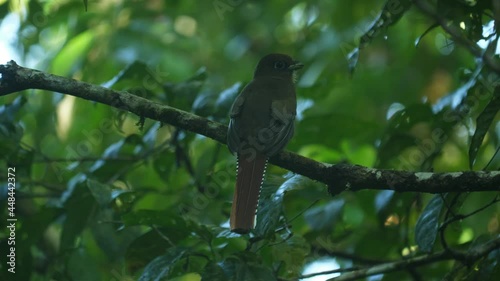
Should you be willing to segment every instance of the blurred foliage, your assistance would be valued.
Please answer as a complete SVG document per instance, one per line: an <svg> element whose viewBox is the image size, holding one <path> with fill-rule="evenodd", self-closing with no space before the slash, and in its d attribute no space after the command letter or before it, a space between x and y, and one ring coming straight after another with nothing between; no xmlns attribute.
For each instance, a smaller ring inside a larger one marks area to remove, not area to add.
<svg viewBox="0 0 500 281"><path fill-rule="evenodd" d="M251 238L228 232L228 220L234 183L235 159L223 145L201 136L99 104L55 93L33 90L0 98L0 167L16 167L16 274L7 273L8 232L0 233L1 280L295 280L317 261L333 257L332 267L348 268L409 257L443 249L439 235L443 234L448 246L466 250L500 234L499 203L441 228L442 223L459 214L468 215L492 202L495 193L472 193L455 196L383 191L345 192L330 199L324 186L271 165L262 193L257 226ZM499 77L464 48L454 44L452 39L408 1L228 1L224 0L204 1L145 0L139 1L32 0L28 1L0 1L0 32L15 31L17 35L12 42L18 64L131 93L227 124L229 106L244 84L250 80L258 58L270 52L288 53L306 65L297 81L298 115L295 135L287 149L319 161L332 163L345 162L379 168L421 171L500 170ZM436 7L441 14L478 45L497 44L491 1L439 1ZM459 262L433 263L413 270L385 274L369 280L475 280L493 280L500 270L498 249L468 268ZM0 176L2 221L8 216L6 171Z"/></svg>

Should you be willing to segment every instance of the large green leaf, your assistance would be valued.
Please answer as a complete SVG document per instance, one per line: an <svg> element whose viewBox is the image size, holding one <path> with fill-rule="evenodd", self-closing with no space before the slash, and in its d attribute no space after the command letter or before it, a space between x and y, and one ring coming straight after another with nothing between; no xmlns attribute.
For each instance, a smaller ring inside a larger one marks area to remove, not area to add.
<svg viewBox="0 0 500 281"><path fill-rule="evenodd" d="M134 162L132 160L126 161L118 161L114 158L125 157L131 157L135 155L141 155L144 148L144 144L141 137L135 133L108 146L102 155L104 159L100 159L94 162L90 170L95 178L104 182L110 178L123 173L128 169L133 166Z"/></svg>
<svg viewBox="0 0 500 281"><path fill-rule="evenodd" d="M468 79L465 83L462 84L459 88L452 92L447 95L438 101L433 107L434 111L438 111L447 110L447 108L451 108L451 109L455 110L460 108L469 91L476 86L480 79L480 74L483 68L482 65L478 65L473 72L467 71L466 75ZM466 110L470 110L467 107Z"/></svg>
<svg viewBox="0 0 500 281"><path fill-rule="evenodd" d="M63 76L65 76L77 70L77 68L82 62L88 50L90 49L95 38L95 32L92 28L83 32L69 40L66 44L61 50L55 57L52 62L52 73Z"/></svg>
<svg viewBox="0 0 500 281"><path fill-rule="evenodd" d="M242 86L242 85L239 81L228 88L222 91L217 99L215 103L215 108L216 110L213 115L220 119L224 119L228 118L230 109L232 104L241 90Z"/></svg>
<svg viewBox="0 0 500 281"><path fill-rule="evenodd" d="M476 159L477 154L485 136L493 121L500 109L500 86L495 87L495 94L476 120L476 129L472 138L471 143L469 149L469 165L472 170L474 163Z"/></svg>
<svg viewBox="0 0 500 281"><path fill-rule="evenodd" d="M134 61L109 81L102 85L104 86L118 90L124 90L136 95L139 96L150 99L154 97L156 93L160 93L162 84L161 77L146 64L140 61Z"/></svg>
<svg viewBox="0 0 500 281"><path fill-rule="evenodd" d="M325 230L327 231L333 229L338 220L341 216L342 212L345 202L343 199L334 199L321 206L314 207L304 213L305 218L307 222L312 229L317 231L321 230Z"/></svg>
<svg viewBox="0 0 500 281"><path fill-rule="evenodd" d="M87 186L94 197L98 204L104 207L105 206L111 202L112 198L112 189L107 185L101 183L97 181L89 179L88 181L87 179Z"/></svg>
<svg viewBox="0 0 500 281"><path fill-rule="evenodd" d="M268 180L263 185L261 190L257 212L257 222L255 230L256 235L262 237L266 237L273 236L277 226L278 226L280 217L282 213L283 203L284 189L279 188L278 184L270 184Z"/></svg>
<svg viewBox="0 0 500 281"><path fill-rule="evenodd" d="M433 121L436 117L431 108L428 104L412 104L412 105L402 108L391 114L390 118L378 151L378 159L380 167L387 167L390 160L396 157L408 147L417 146L421 137L426 137L426 135L422 136L414 133L415 129L419 126L427 126L431 130Z"/></svg>
<svg viewBox="0 0 500 281"><path fill-rule="evenodd" d="M167 253L161 256L159 256L149 263L145 268L142 274L138 280L141 281L158 281L163 280L164 277L168 277L170 272L176 263L186 255L186 249L176 247L167 251Z"/></svg>
<svg viewBox="0 0 500 281"><path fill-rule="evenodd" d="M499 257L500 259L500 250L497 249L492 251L487 255L480 259L474 262L474 270L471 271L468 267L464 266L460 261L455 261L455 270L449 272L446 276L449 280L462 280L466 281L485 280L496 280L496 278L500 272ZM491 239L492 239L490 235L481 235L471 242L468 246L469 251L477 250L477 247L481 247L482 244L487 243Z"/></svg>
<svg viewBox="0 0 500 281"><path fill-rule="evenodd" d="M359 46L357 47L348 54L347 59L349 63L349 69L352 74L357 64L360 50L367 46L371 41L382 33L386 31L388 27L396 23L405 13L409 9L412 4L411 0L387 0L384 5L380 13L371 24L369 30L364 33L360 38Z"/></svg>
<svg viewBox="0 0 500 281"><path fill-rule="evenodd" d="M279 243L274 247L272 248L274 261L283 263L281 271L286 279L292 279L300 277L301 270L310 251L310 245L307 240L300 236L294 235L294 236L285 238L285 241Z"/></svg>
<svg viewBox="0 0 500 281"><path fill-rule="evenodd" d="M439 220L444 201L441 194L435 194L424 209L419 218L416 224L415 229L415 239L420 251L427 253L431 251L433 247L438 233L439 225Z"/></svg>
<svg viewBox="0 0 500 281"><path fill-rule="evenodd" d="M127 266L131 271L135 271L138 269L143 267L156 257L161 255L170 248L172 247L172 243L178 243L179 239L184 237L179 236L175 237L166 231L169 231L160 227L157 230L153 229L141 235L131 242L126 251L125 255ZM161 235L164 230L168 236L168 240Z"/></svg>
<svg viewBox="0 0 500 281"><path fill-rule="evenodd" d="M87 223L91 216L92 210L96 203L88 188L82 184L77 184L72 191L70 197L64 202L64 208L66 211L66 216L61 236L61 249L69 249L74 248L77 238L86 227Z"/></svg>
<svg viewBox="0 0 500 281"><path fill-rule="evenodd" d="M27 100L25 96L21 95L11 102L7 104L0 106L0 137L2 140L0 143L0 158L6 158L11 155L16 158L16 153L19 149L20 140L23 136L24 132L23 127L19 123L15 122L15 117L17 114L23 107Z"/></svg>
<svg viewBox="0 0 500 281"><path fill-rule="evenodd" d="M213 262L209 262L202 272L202 280L207 281L222 281L231 280L226 276L225 272L221 266L217 263Z"/></svg>
<svg viewBox="0 0 500 281"><path fill-rule="evenodd" d="M194 102L198 96L207 76L206 69L201 67L194 75L185 81L180 83L176 83L168 82L164 83L163 88L165 94L162 96L160 96L160 99L170 105L183 110L187 111L191 111Z"/></svg>

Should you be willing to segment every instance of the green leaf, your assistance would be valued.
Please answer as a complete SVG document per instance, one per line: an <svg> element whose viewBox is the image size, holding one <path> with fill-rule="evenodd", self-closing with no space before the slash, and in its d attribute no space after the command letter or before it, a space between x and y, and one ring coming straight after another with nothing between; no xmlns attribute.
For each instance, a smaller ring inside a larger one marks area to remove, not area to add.
<svg viewBox="0 0 500 281"><path fill-rule="evenodd" d="M324 145L330 148L336 148L341 143L343 139L374 139L380 137L380 131L382 128L379 123L368 121L346 113L341 111L332 111L324 113L313 113L313 111L308 110L304 115L304 119L297 123L296 129L296 133L291 143L298 142L302 144L319 144ZM342 120L343 126L337 126L333 131L331 124L334 124L340 120Z"/></svg>
<svg viewBox="0 0 500 281"><path fill-rule="evenodd" d="M359 202L349 202L349 204L346 204L343 211L343 221L347 221L352 226L357 227L361 227L367 216L363 210L359 205Z"/></svg>
<svg viewBox="0 0 500 281"><path fill-rule="evenodd" d="M368 167L372 167L376 160L376 151L372 145L368 145L358 146L354 148L350 142L345 141L341 143L341 147L342 151L345 155L346 160L350 163L354 163L360 165Z"/></svg>
<svg viewBox="0 0 500 281"><path fill-rule="evenodd" d="M229 280L226 275L224 271L218 263L213 262L209 262L205 267L201 275L202 275L202 280L205 281L224 281Z"/></svg>
<svg viewBox="0 0 500 281"><path fill-rule="evenodd" d="M270 269L264 266L254 263L256 262L250 261L242 260L234 258L230 258L220 262L216 265L210 265L209 272L206 276L211 279L206 280L214 280L249 281L276 280L276 278ZM216 277L221 279L213 279ZM210 272L214 275L209 275ZM222 271L224 275L221 276ZM204 278L201 280L205 280Z"/></svg>
<svg viewBox="0 0 500 281"><path fill-rule="evenodd" d="M455 261L455 270L450 272L446 275L447 280L461 280L465 281L488 280L496 280L495 277L500 276L500 250L497 249L492 251L488 254L484 256L469 266L464 266L460 261ZM468 246L468 250L472 252L486 243L489 242L492 237L488 234L484 234L479 236L471 242Z"/></svg>
<svg viewBox="0 0 500 281"><path fill-rule="evenodd" d="M106 185L94 180L88 178L87 182L87 186L97 202L102 207L106 206L111 202L112 198L112 190L110 186Z"/></svg>
<svg viewBox="0 0 500 281"><path fill-rule="evenodd" d="M389 216L396 214L401 215L407 212L407 206L412 205L415 200L415 195L411 193L397 193L392 190L383 190L377 192L375 198L374 197L375 212L379 221L380 225L384 225Z"/></svg>
<svg viewBox="0 0 500 281"><path fill-rule="evenodd" d="M268 177L262 186L257 213L257 222L255 232L257 236L265 237L269 237L274 235L276 229L280 222L280 218L283 213L283 198L286 192L295 189L303 189L310 190L315 187L316 183L308 178L301 175L295 175L290 177L283 182L282 178Z"/></svg>
<svg viewBox="0 0 500 281"><path fill-rule="evenodd" d="M310 246L308 242L302 236L295 235L285 240L283 243L277 243L272 249L274 261L283 263L281 270L287 280L294 280L299 277L303 267L305 261L310 251Z"/></svg>
<svg viewBox="0 0 500 281"><path fill-rule="evenodd" d="M186 237L178 235L175 237L170 233L167 232L167 230L160 227L158 230L153 229L145 233L138 237L131 243L127 249L125 256L127 267L132 269L134 271L139 268L142 268L154 258L165 253L166 250L172 247L172 243L177 243L180 239ZM158 231L168 234L168 240L163 237Z"/></svg>
<svg viewBox="0 0 500 281"><path fill-rule="evenodd" d="M194 167L194 174L197 182L204 184L213 180L208 175L209 171L213 170L213 165L217 162L213 160L217 153L217 149L215 149L215 144L211 142L201 141L199 143L191 142L192 146L190 154L186 156L192 158L189 159Z"/></svg>
<svg viewBox="0 0 500 281"><path fill-rule="evenodd" d="M383 190L378 192L375 198L375 208L377 213L382 213L385 209L386 211L387 207L393 199L395 192L396 191L390 190Z"/></svg>
<svg viewBox="0 0 500 281"><path fill-rule="evenodd" d="M472 138L471 143L469 149L469 166L472 170L478 152L481 145L485 136L495 117L500 109L500 86L495 87L495 94L487 105L477 118L476 121L476 129Z"/></svg>
<svg viewBox="0 0 500 281"><path fill-rule="evenodd" d="M360 48L364 47L369 43L383 31L384 31L390 26L396 23L404 14L408 10L412 4L410 0L400 0L396 1L392 0L387 0L382 10L376 19L371 25L370 29L361 36L360 41Z"/></svg>
<svg viewBox="0 0 500 281"><path fill-rule="evenodd" d="M423 38L433 30L441 25L437 24L439 23L434 23L421 34L415 41L415 47L418 47Z"/></svg>
<svg viewBox="0 0 500 281"><path fill-rule="evenodd" d="M482 69L482 64L476 67L474 72L466 74L469 78L467 82L451 93L439 100L433 107L434 111L437 112L443 110L443 108L448 107L452 109L456 109L459 108L462 102L466 97L469 90L473 89L479 81L479 77Z"/></svg>
<svg viewBox="0 0 500 281"><path fill-rule="evenodd" d="M93 29L89 29L85 31L74 37L69 41L66 44L52 61L51 73L62 76L67 76L71 71L75 71L79 67L81 62L88 51L92 46L94 39L95 34Z"/></svg>
<svg viewBox="0 0 500 281"><path fill-rule="evenodd" d="M369 30L364 33L360 38L359 46L350 52L347 56L348 64L351 75L354 71L358 61L360 50L367 46L368 44L382 32L386 31L387 28L397 22L411 6L411 0L400 0L396 1L392 0L387 0L382 10L375 20L371 23Z"/></svg>
<svg viewBox="0 0 500 281"><path fill-rule="evenodd" d="M194 76L183 82L179 83L172 83L170 82L164 83L163 88L165 95L164 97L160 97L163 101L170 105L183 110L187 111L191 111L194 102L200 92L206 78L206 68L200 68Z"/></svg>
<svg viewBox="0 0 500 281"><path fill-rule="evenodd" d="M423 122L426 123L430 123L434 120L435 116L433 112L431 107L427 104L412 104L396 112L390 117L387 132L388 134L405 133L412 129L416 125Z"/></svg>
<svg viewBox="0 0 500 281"><path fill-rule="evenodd" d="M208 242L206 243L211 243L211 242L214 238L215 232L220 233L221 229L220 228L214 229L213 228L215 227L209 227L206 225L199 225L193 224L193 228L192 229L194 233L204 241Z"/></svg>
<svg viewBox="0 0 500 281"><path fill-rule="evenodd" d="M333 228L341 214L345 201L342 199L335 199L322 206L318 206L306 211L304 215L307 222L312 229L318 231L325 230L327 231L333 229Z"/></svg>
<svg viewBox="0 0 500 281"><path fill-rule="evenodd" d="M478 268L479 269L475 272L477 276L469 276L474 278L469 278L466 280L487 280L492 277L495 278L494 276L500 276L500 250L497 249L490 252L484 259L480 259L477 264L474 268Z"/></svg>
<svg viewBox="0 0 500 281"><path fill-rule="evenodd" d="M216 97L216 93L210 90L205 90L200 92L194 101L192 107L192 112L197 115L205 117L208 116L212 115L214 111L214 105Z"/></svg>
<svg viewBox="0 0 500 281"><path fill-rule="evenodd" d="M215 107L216 113L215 111L214 115L219 118L224 119L228 117L230 108L240 91L243 85L239 82L234 84L230 87L222 91L219 95L215 103Z"/></svg>
<svg viewBox="0 0 500 281"><path fill-rule="evenodd" d="M78 184L74 189L64 205L64 209L66 210L66 217L61 236L61 249L69 249L74 247L76 239L85 228L87 226L87 222L92 212L95 202L87 187L80 184Z"/></svg>
<svg viewBox="0 0 500 281"><path fill-rule="evenodd" d="M253 281L272 280L276 280L276 279L272 271L268 268L262 265L258 264L240 264L240 267L237 268L236 275L236 279L233 280Z"/></svg>
<svg viewBox="0 0 500 281"><path fill-rule="evenodd" d="M320 162L333 163L339 162L343 159L343 155L339 152L324 145L314 144L304 145L298 153L306 157L311 158L315 160Z"/></svg>
<svg viewBox="0 0 500 281"><path fill-rule="evenodd" d="M275 184L270 184L265 182L262 187L257 211L257 221L255 229L256 236L265 237L273 236L276 228L279 222L279 219L282 213L284 191Z"/></svg>
<svg viewBox="0 0 500 281"><path fill-rule="evenodd" d="M21 95L16 98L10 103L0 106L0 122L13 123L15 120L15 116L26 103L28 99L23 95Z"/></svg>
<svg viewBox="0 0 500 281"><path fill-rule="evenodd" d="M393 113L390 117L388 125L386 129L378 151L378 156L379 166L383 167L387 167L392 159L399 155L406 149L417 145L420 141L418 133L417 135L412 131L422 125L427 126L431 129L433 125L433 121L436 119L436 115L432 112L432 108L427 104L412 104Z"/></svg>
<svg viewBox="0 0 500 281"><path fill-rule="evenodd" d="M17 150L10 151L11 153L9 156L8 161L9 165L16 167L16 176L21 176L30 177L33 163L35 156L35 150L27 150L19 146Z"/></svg>
<svg viewBox="0 0 500 281"><path fill-rule="evenodd" d="M93 174L95 178L105 181L112 177L118 173L123 173L125 169L132 166L135 163L132 161L116 161L113 159L121 156L128 157L134 156L140 154L144 147L144 144L141 137L136 134L132 134L123 139L122 139L112 144L107 147L103 154L103 158L110 158L109 160L105 159L100 159L95 162L89 169Z"/></svg>
<svg viewBox="0 0 500 281"><path fill-rule="evenodd" d="M440 215L443 205L443 200L442 195L436 194L429 202L418 219L415 228L415 239L420 251L428 253L432 250L436 239L439 227L439 219Z"/></svg>
<svg viewBox="0 0 500 281"><path fill-rule="evenodd" d="M141 281L157 281L164 280L163 278L168 276L171 270L177 262L185 256L186 250L179 247L170 249L165 255L160 256L156 258L147 265L142 274L138 280Z"/></svg>
<svg viewBox="0 0 500 281"><path fill-rule="evenodd" d="M349 70L351 75L353 74L357 64L359 57L359 51L360 53L359 47L357 47L347 54L347 58Z"/></svg>
<svg viewBox="0 0 500 281"><path fill-rule="evenodd" d="M47 228L63 213L63 209L59 208L49 207L41 207L37 212L36 216L31 216L24 218L22 226L19 230L19 236L24 238L23 239L22 245L29 245L38 242L39 240L44 234Z"/></svg>
<svg viewBox="0 0 500 281"><path fill-rule="evenodd" d="M96 264L96 260L88 254L86 250L82 248L79 248L72 252L67 261L67 271L69 275L70 280L81 281L101 280L99 272L100 272Z"/></svg>
<svg viewBox="0 0 500 281"><path fill-rule="evenodd" d="M158 132L161 126L161 123L159 122L155 122L147 131L142 138L142 141L144 145L144 148L149 150L153 148L156 142L156 137L157 139Z"/></svg>
<svg viewBox="0 0 500 281"><path fill-rule="evenodd" d="M177 170L176 164L175 161L175 156L170 150L164 149L156 156L159 156L155 158L153 162L153 167L158 176L165 181L168 181L171 174Z"/></svg>
<svg viewBox="0 0 500 281"><path fill-rule="evenodd" d="M153 97L155 92L160 92L162 88L162 82L155 71L154 71L146 64L140 61L134 61L109 81L103 84L103 86L119 90L125 90L135 95L147 98Z"/></svg>
<svg viewBox="0 0 500 281"><path fill-rule="evenodd" d="M24 134L23 128L15 119L16 114L19 112L26 102L27 100L24 95L21 95L11 102L11 103L0 106L0 139L3 139L0 143L0 158L8 158L12 155L14 158L18 158L17 153L20 147L20 142Z"/></svg>

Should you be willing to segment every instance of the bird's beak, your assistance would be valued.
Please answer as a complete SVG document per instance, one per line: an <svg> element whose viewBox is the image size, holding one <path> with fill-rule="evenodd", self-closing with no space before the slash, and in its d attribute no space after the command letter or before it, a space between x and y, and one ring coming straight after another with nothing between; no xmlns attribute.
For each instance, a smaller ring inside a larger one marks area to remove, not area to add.
<svg viewBox="0 0 500 281"><path fill-rule="evenodd" d="M301 63L297 61L293 61L295 62L289 66L288 69L293 71L296 70L301 69L304 65Z"/></svg>

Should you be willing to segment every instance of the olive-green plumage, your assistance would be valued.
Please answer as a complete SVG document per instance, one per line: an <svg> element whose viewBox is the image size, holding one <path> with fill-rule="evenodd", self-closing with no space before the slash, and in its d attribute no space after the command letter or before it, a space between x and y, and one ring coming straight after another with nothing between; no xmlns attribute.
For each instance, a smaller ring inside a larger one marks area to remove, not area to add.
<svg viewBox="0 0 500 281"><path fill-rule="evenodd" d="M293 72L303 66L287 55L279 54L271 54L262 58L257 65L253 79L242 91L233 104L230 114L230 122L228 132L228 146L231 152L237 154L238 168L236 186L231 213L230 224L232 232L247 233L253 228L258 200L268 158L284 148L294 133L294 121L296 113L296 98L293 77Z"/></svg>

